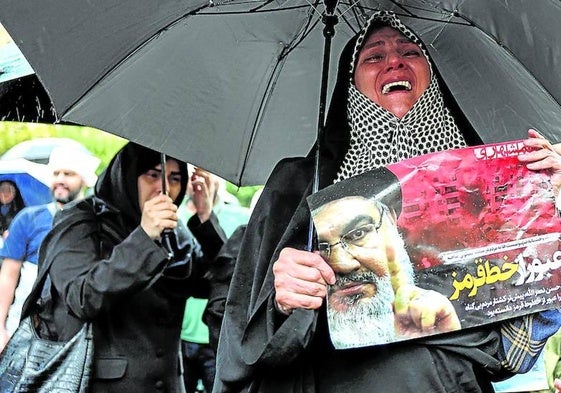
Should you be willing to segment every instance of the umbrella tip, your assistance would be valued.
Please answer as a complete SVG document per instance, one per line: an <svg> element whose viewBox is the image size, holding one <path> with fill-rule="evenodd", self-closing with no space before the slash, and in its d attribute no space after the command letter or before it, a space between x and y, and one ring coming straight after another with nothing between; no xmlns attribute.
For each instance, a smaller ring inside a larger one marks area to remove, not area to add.
<svg viewBox="0 0 561 393"><path fill-rule="evenodd" d="M338 0L324 0L324 2L326 9L328 15L333 15L335 11L336 5L337 7Z"/></svg>

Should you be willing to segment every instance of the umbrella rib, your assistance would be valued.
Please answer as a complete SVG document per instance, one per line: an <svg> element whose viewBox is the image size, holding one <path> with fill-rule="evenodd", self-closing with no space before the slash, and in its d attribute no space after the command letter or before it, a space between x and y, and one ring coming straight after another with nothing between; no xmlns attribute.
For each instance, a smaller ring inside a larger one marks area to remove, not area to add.
<svg viewBox="0 0 561 393"><path fill-rule="evenodd" d="M315 26L319 23L319 19L312 23L313 18L313 14L310 14L301 30L301 34L298 34L294 40L287 46L283 50L278 56L278 60L267 83L265 91L267 92L271 92L270 86L275 83L276 78L278 78L278 73L277 71L286 58L287 55L299 45L313 30ZM258 109L258 116L256 116L252 129L249 147L246 151L241 171L240 178L242 178L248 163L250 150L256 135L256 131L261 120L262 114L271 94L263 95L263 96Z"/></svg>
<svg viewBox="0 0 561 393"><path fill-rule="evenodd" d="M554 102L561 106L561 102L555 98L549 90L536 77L533 72L527 68L526 64L520 61L518 58L507 46L503 45L499 39L488 31L481 25L477 23L458 11L459 7L453 10L450 10L442 8L437 8L450 16L450 20L442 24L443 26L437 37L441 34L447 24L453 24L471 26L482 32L488 37L494 41L497 45L510 54L513 59L515 59L520 66L527 71L527 72L550 98ZM455 17L464 21L465 23L456 22L451 20L451 19Z"/></svg>
<svg viewBox="0 0 561 393"><path fill-rule="evenodd" d="M409 14L407 15L403 15L406 16L414 16L413 12L411 11L407 8L403 6L404 5L398 3L394 0L391 0L389 1L397 7L403 10L405 12ZM409 7L411 8L415 8L417 7L411 6Z"/></svg>
<svg viewBox="0 0 561 393"><path fill-rule="evenodd" d="M296 48L298 44L304 40L319 22L317 19L309 29L312 18L311 14L304 27L304 33L299 36L300 38L292 42L290 46L285 47L280 55L279 53L277 62L266 85L265 91L270 93L273 90L269 87L275 83L276 78L278 78L278 70L286 57L292 50ZM270 97L270 94L265 94L260 102L258 110L258 116L256 116L252 129L249 147L246 151L241 171L240 178L242 178L248 163L250 150L256 135L256 131L261 120L262 114L267 103Z"/></svg>
<svg viewBox="0 0 561 393"><path fill-rule="evenodd" d="M318 10L317 6L319 3L320 2L316 0L315 3L313 3L308 0L306 0L306 1L311 8L315 11L320 18L324 16L324 13L323 13L319 11Z"/></svg>
<svg viewBox="0 0 561 393"><path fill-rule="evenodd" d="M432 13L434 14L450 16L450 18L457 16L456 12L437 7L426 1L422 1L426 4L431 6L426 8L415 6L405 6L395 0L390 0L390 2L403 11L401 12L394 12L397 16L414 18L422 20L438 22L442 23L442 18L435 17L421 16L415 13L414 10L419 10ZM359 8L363 10L367 10L373 12L383 10L378 6L369 6L361 5L356 8L356 4L362 0L355 0L353 4L349 3L349 8L342 13L342 15L352 9ZM466 22L464 23L450 20L445 23L448 23L462 25L473 25L464 18L461 18Z"/></svg>
<svg viewBox="0 0 561 393"><path fill-rule="evenodd" d="M357 7L357 4L359 4L360 0L356 0L351 4L349 4L348 8L339 14L339 18L343 20L349 29L356 35L363 26L364 25L360 22L362 19L363 23L369 18L365 14L359 15L358 9L364 10L364 7ZM346 14L349 12L351 12L356 23L357 21L358 31L354 26L349 20Z"/></svg>
<svg viewBox="0 0 561 393"><path fill-rule="evenodd" d="M161 34L165 30L189 16L198 14L199 10L201 10L209 7L209 5L207 4L180 16L166 25L161 27L148 38L141 43L135 48L129 52L127 56L123 58L101 76L87 89L84 92L79 98L75 100L73 104L66 109L66 111L59 116L57 115L57 123L80 102L83 98L89 94L92 89L102 80L104 79L122 64L125 62L143 47L147 45L151 41Z"/></svg>
<svg viewBox="0 0 561 393"><path fill-rule="evenodd" d="M274 2L274 0L266 0L264 3L246 12L257 12L261 10L261 9ZM285 7L287 8L282 7L281 8L277 8L273 10L285 10L292 9L292 6L291 8ZM311 4L309 1L307 1L308 5L315 9L315 7L316 5ZM301 6L296 6L299 7L303 7ZM267 10L265 11L269 11L271 10ZM317 5L317 0L316 3Z"/></svg>
<svg viewBox="0 0 561 393"><path fill-rule="evenodd" d="M283 52L279 55L279 59L285 58L287 56L314 30L315 26L319 23L319 19L314 22L314 23L310 25L312 22L312 17L311 15L307 20L306 24L303 28L301 33L297 35L293 41L288 45L284 48Z"/></svg>
<svg viewBox="0 0 561 393"><path fill-rule="evenodd" d="M250 10L248 11L250 12L254 12L258 11L264 7L265 7L273 2L275 0L268 0L261 4L261 5Z"/></svg>
<svg viewBox="0 0 561 393"><path fill-rule="evenodd" d="M267 94L262 96L263 97L259 105L258 114L256 117L252 128L250 140L248 148L245 153L244 160L242 166L240 175L240 179L243 178L247 165L249 158L250 151L254 141L256 135L256 131L258 127L258 123L260 123L263 110L271 94ZM277 71L280 65L286 57L279 56L279 61L276 63L270 78L269 79L266 86L266 93L271 91L270 87L278 76Z"/></svg>
<svg viewBox="0 0 561 393"><path fill-rule="evenodd" d="M263 10L254 10L232 11L208 12L197 12L196 15L236 15L252 13L269 13L285 11L305 8L309 8L309 5L305 4L307 5L302 5L287 7ZM190 14L186 15L187 16Z"/></svg>
<svg viewBox="0 0 561 393"><path fill-rule="evenodd" d="M537 79L533 72L527 68L526 64L520 61L517 55L512 52L507 46L503 45L499 39L481 26L465 16L459 12L455 12L453 16L460 18L466 22L466 25L472 26L477 29L478 29L491 39L500 47L504 50L511 55L512 59L515 59L516 61L536 82L550 98L560 106L561 106L561 102L555 98L549 90L545 87L541 81Z"/></svg>

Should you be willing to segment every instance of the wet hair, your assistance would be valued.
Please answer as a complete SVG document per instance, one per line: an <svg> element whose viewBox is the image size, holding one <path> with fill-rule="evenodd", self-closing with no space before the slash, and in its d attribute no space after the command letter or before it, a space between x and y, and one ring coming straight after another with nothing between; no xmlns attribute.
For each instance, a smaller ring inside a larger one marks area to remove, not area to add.
<svg viewBox="0 0 561 393"><path fill-rule="evenodd" d="M153 169L161 163L161 155L162 154L150 149L143 149L142 154L142 160L138 160L135 170L135 177L138 177L143 174L147 172L148 170Z"/></svg>

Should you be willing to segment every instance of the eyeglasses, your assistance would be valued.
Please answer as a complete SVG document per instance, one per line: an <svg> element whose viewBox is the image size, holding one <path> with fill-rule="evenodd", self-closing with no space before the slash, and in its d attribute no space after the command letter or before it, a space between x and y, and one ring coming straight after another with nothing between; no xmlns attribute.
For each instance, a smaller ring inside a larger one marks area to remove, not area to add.
<svg viewBox="0 0 561 393"><path fill-rule="evenodd" d="M383 205L379 205L380 217L378 223L369 223L353 229L340 237L339 241L331 244L326 242L320 242L318 245L319 254L326 259L329 259L333 247L340 245L344 249L348 251L350 245L363 246L363 243L366 237L373 233L377 233L381 226L382 225L385 208Z"/></svg>

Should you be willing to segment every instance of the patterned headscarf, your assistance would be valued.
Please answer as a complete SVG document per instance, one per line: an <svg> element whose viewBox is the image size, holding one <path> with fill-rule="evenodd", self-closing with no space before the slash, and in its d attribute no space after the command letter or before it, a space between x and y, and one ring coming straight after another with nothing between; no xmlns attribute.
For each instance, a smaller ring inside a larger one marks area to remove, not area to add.
<svg viewBox="0 0 561 393"><path fill-rule="evenodd" d="M357 175L369 170L387 165L422 154L467 146L466 142L444 102L429 56L421 42L392 12L382 11L372 15L366 26L361 32L354 49L350 74L349 97L347 104L347 118L351 128L351 138L350 145L337 175L335 182ZM397 30L420 47L431 68L431 78L430 85L402 119L397 118L394 114L375 103L359 91L354 84L354 69L363 44L375 26L387 25Z"/></svg>

